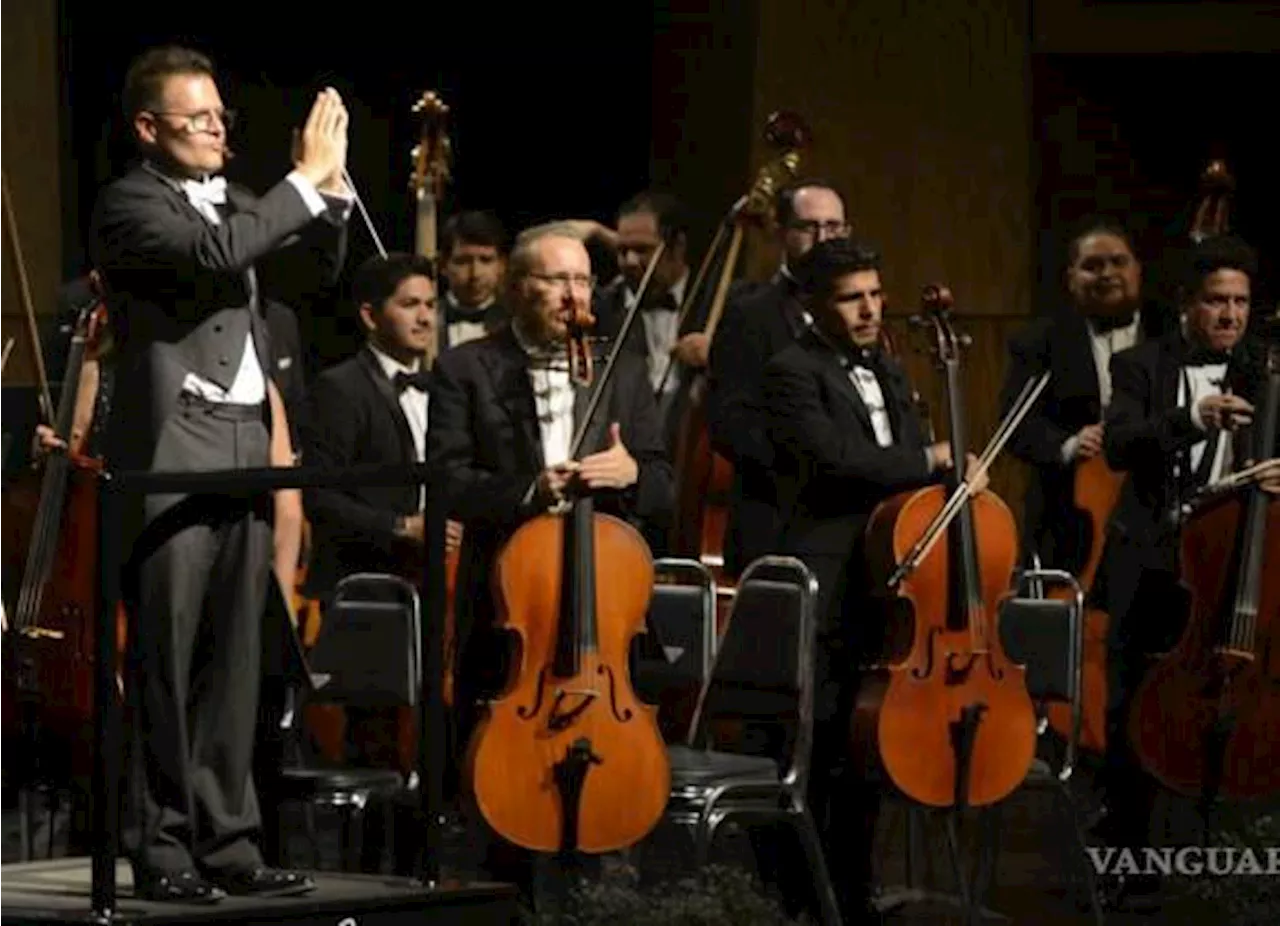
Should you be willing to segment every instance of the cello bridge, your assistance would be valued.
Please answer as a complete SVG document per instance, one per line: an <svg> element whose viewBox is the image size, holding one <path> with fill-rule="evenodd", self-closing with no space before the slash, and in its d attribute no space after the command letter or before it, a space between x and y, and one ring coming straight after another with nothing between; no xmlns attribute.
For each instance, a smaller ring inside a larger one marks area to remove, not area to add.
<svg viewBox="0 0 1280 926"><path fill-rule="evenodd" d="M60 640L65 639L65 633L61 631L51 629L38 626L30 626L19 629L19 632L22 637L29 639L45 639Z"/></svg>
<svg viewBox="0 0 1280 926"><path fill-rule="evenodd" d="M1214 651L1216 655L1235 658L1245 660L1251 662L1255 660L1255 653L1251 651L1232 647L1216 647Z"/></svg>

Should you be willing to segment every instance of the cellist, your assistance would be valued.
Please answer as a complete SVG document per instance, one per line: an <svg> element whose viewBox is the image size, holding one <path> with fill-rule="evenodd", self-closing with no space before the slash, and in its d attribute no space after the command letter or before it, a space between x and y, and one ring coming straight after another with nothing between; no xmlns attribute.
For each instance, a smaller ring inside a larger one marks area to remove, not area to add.
<svg viewBox="0 0 1280 926"><path fill-rule="evenodd" d="M1142 269L1127 231L1115 220L1091 216L1077 225L1068 241L1065 278L1067 305L1053 308L1016 333L1008 344L1009 364L1000 400L1006 413L1024 384L1047 370L1053 374L1043 395L1009 440L1009 451L1028 466L1030 478L1025 501L1024 558L1037 554L1043 566L1078 573L1090 546L1074 501L1074 474L1079 464L1102 453L1103 414L1111 400L1110 356L1160 334L1166 324L1164 316L1153 306L1141 304Z"/></svg>
<svg viewBox="0 0 1280 926"><path fill-rule="evenodd" d="M450 516L464 525L458 569L455 618L459 652L455 668L456 743L464 749L475 726L481 701L493 697L508 679L509 647L496 625L491 573L495 555L519 525L557 504L574 478L594 494L597 508L634 521L665 524L673 508L672 472L663 445L652 388L643 359L622 351L611 387L599 406L599 436L584 446L581 460L568 459L574 433L585 407L585 391L570 380L565 347L571 314L588 309L595 281L579 223L554 223L525 230L516 240L508 263L508 299L512 320L498 332L443 353L434 366L426 457L434 485L444 485ZM534 856L490 834L484 867L493 879L516 883L533 904ZM536 482L536 491L526 498L527 489Z"/></svg>
<svg viewBox="0 0 1280 926"><path fill-rule="evenodd" d="M876 652L883 637L864 567L863 536L870 515L879 502L898 492L932 482L953 464L949 442L929 443L912 401L912 390L902 367L879 348L883 301L879 255L867 245L837 238L814 245L805 263L800 285L812 322L795 343L782 349L764 366L763 397L774 450L782 528L777 551L798 557L815 573L819 584L816 700L810 799L846 923L863 922L870 916L871 843L878 803L874 787L861 781L848 761L849 725L864 655ZM796 885L808 883L806 873L785 880Z"/></svg>
<svg viewBox="0 0 1280 926"><path fill-rule="evenodd" d="M1178 523L1180 508L1194 492L1246 463L1250 453L1243 438L1250 432L1254 398L1263 377L1260 346L1247 333L1258 258L1246 243L1234 236L1219 236L1201 242L1190 252L1179 292L1180 328L1112 358L1113 393L1102 444L1109 465L1130 474L1114 515L1106 552L1107 606L1112 619L1108 658L1108 744L1105 786L1108 812L1101 833L1112 846L1138 848L1148 844L1151 812L1158 784L1140 768L1125 735L1129 703L1146 667L1148 654L1170 649L1181 630L1187 611L1186 591L1178 585ZM1120 900L1131 903L1159 891L1153 875L1139 875L1120 885ZM1280 492L1280 478L1273 475L1261 484L1267 491Z"/></svg>

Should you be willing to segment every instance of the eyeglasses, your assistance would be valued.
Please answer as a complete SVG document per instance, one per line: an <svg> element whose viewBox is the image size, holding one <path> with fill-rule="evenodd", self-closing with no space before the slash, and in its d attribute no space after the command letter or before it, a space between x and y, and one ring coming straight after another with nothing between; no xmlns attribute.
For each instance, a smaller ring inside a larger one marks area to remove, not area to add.
<svg viewBox="0 0 1280 926"><path fill-rule="evenodd" d="M555 274L529 273L530 277L565 290L574 288L589 291L594 288L596 281L594 277L580 274L569 274L565 273Z"/></svg>
<svg viewBox="0 0 1280 926"><path fill-rule="evenodd" d="M841 236L847 234L850 228L849 223L840 221L828 221L824 222L793 219L788 225L789 229L805 232L811 235L817 235L820 231L830 236Z"/></svg>
<svg viewBox="0 0 1280 926"><path fill-rule="evenodd" d="M160 116L169 116L186 120L185 129L189 134L206 133L211 131L215 120L227 131L233 130L236 122L236 112L232 110L206 110L194 113L183 113L167 111L153 111L151 115Z"/></svg>

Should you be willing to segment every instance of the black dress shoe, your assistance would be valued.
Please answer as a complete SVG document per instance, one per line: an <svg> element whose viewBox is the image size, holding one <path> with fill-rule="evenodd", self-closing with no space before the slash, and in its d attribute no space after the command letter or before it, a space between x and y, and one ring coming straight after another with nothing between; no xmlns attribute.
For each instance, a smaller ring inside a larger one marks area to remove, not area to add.
<svg viewBox="0 0 1280 926"><path fill-rule="evenodd" d="M214 904L226 897L226 893L194 871L184 870L174 872L152 871L135 871L133 893L135 898L150 902L189 904Z"/></svg>
<svg viewBox="0 0 1280 926"><path fill-rule="evenodd" d="M311 876L303 872L257 866L208 873L209 880L230 895L241 896L276 897L305 894L315 890L316 884Z"/></svg>

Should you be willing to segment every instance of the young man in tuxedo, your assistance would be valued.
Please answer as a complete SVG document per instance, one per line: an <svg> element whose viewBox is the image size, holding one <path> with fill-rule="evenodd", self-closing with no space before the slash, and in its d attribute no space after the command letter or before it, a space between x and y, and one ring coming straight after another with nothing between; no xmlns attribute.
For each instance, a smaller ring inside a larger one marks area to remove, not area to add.
<svg viewBox="0 0 1280 926"><path fill-rule="evenodd" d="M879 652L884 633L865 567L863 535L874 506L893 494L930 483L952 464L950 443L927 443L911 399L912 391L902 368L878 349L883 303L879 256L868 246L837 237L816 245L807 258L801 280L812 321L795 342L779 351L764 367L762 393L768 437L772 441L781 526L775 550L802 559L818 580L815 721L809 799L845 920L858 923L870 915L871 838L878 804L875 784L862 781L849 762L850 720L859 683L859 667Z"/></svg>
<svg viewBox="0 0 1280 926"><path fill-rule="evenodd" d="M734 476L724 547L725 573L735 577L754 559L777 550L779 523L773 471L773 448L763 410L760 375L769 359L804 333L802 297L796 275L804 256L819 242L848 236L849 228L842 196L823 180L801 180L779 191L775 208L783 262L770 282L729 302L710 351L707 420L711 446L734 466Z"/></svg>
<svg viewBox="0 0 1280 926"><path fill-rule="evenodd" d="M104 274L117 349L115 397L104 452L116 468L191 471L267 466L269 460L268 341L256 266L267 257L288 248L304 267L331 285L341 264L350 204L342 179L347 143L347 112L335 90L319 92L297 142L294 169L260 199L218 177L227 156L228 115L206 56L179 47L146 51L129 69L124 92L125 111L141 153L140 163L101 191L91 237L95 265ZM229 893L262 895L307 892L315 887L308 875L266 868L254 839L261 821L251 768L258 700L260 629L273 556L268 496L151 495L137 501L141 533L132 533L125 599L131 620L127 661L128 781L124 843L135 872L135 896L154 901L214 903Z"/></svg>
<svg viewBox="0 0 1280 926"><path fill-rule="evenodd" d="M441 270L446 286L444 297L444 321L439 327L441 351L493 333L505 323L506 311L499 300L506 264L507 233L499 220L488 212L469 211L453 216L445 223L441 238Z"/></svg>
<svg viewBox="0 0 1280 926"><path fill-rule="evenodd" d="M1156 336L1168 325L1156 306L1141 304L1141 267L1127 232L1113 220L1092 217L1078 224L1068 244L1065 282L1070 305L1056 308L1030 323L1010 339L1008 368L1001 396L1002 409L1008 410L1025 384L1046 371L1052 374L1043 394L1009 440L1009 451L1029 466L1023 535L1026 555L1037 554L1043 567L1080 571L1090 544L1087 524L1074 502L1075 473L1080 463L1101 455L1105 413L1111 401L1110 357Z"/></svg>
<svg viewBox="0 0 1280 926"><path fill-rule="evenodd" d="M1127 729L1130 701L1150 663L1150 654L1169 650L1181 633L1187 613L1187 594L1179 583L1178 530L1180 508L1198 489L1242 467L1255 456L1270 458L1275 451L1254 451L1250 440L1260 428L1251 427L1264 378L1261 343L1247 335L1257 260L1251 248L1238 238L1226 236L1206 239L1191 251L1180 293L1181 329L1114 356L1111 363L1112 400L1105 423L1103 451L1110 466L1129 475L1110 526L1104 566L1109 576L1106 605L1110 618L1108 646L1108 746L1104 780L1107 814L1098 831L1108 845L1138 849L1150 845L1150 821L1157 785L1132 754ZM1120 885L1120 900L1150 899L1160 887L1153 877L1137 876ZM1280 473L1262 482L1264 490L1280 493Z"/></svg>
<svg viewBox="0 0 1280 926"><path fill-rule="evenodd" d="M513 321L499 333L443 353L433 371L432 422L428 435L428 461L432 479L441 484L451 517L462 520L464 531L456 584L456 631L460 646L455 675L458 748L465 749L485 701L506 686L512 666L508 639L497 629L491 570L496 555L516 528L559 502L572 482L593 493L597 509L641 524L669 519L672 506L672 473L663 448L654 401L643 360L625 352L620 354L577 459L570 458L572 439L582 420L592 388L575 385L568 376L566 348L568 318L589 306L593 283L588 254L573 224L559 223L526 230L517 240L510 257L508 290ZM493 837L486 862L491 877L517 882L532 896L533 858ZM604 364L596 362L596 377L604 375Z"/></svg>

